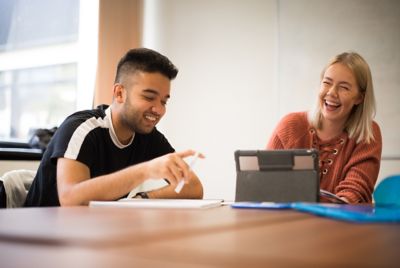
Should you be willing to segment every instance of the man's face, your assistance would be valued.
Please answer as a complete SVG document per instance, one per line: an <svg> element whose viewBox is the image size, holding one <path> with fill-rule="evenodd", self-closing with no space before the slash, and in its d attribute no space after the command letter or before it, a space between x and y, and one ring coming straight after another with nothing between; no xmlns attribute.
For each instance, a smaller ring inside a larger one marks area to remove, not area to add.
<svg viewBox="0 0 400 268"><path fill-rule="evenodd" d="M162 74L158 73L137 72L129 78L129 84L126 90L127 94L126 100L123 105L122 118L122 124L126 127L137 133L146 134L151 132L166 112L166 105L170 95L170 80Z"/></svg>

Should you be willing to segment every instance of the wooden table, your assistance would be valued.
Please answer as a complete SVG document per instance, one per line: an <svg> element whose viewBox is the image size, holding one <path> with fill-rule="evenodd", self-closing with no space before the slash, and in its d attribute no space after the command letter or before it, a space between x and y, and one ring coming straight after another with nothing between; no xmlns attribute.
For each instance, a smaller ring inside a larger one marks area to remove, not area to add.
<svg viewBox="0 0 400 268"><path fill-rule="evenodd" d="M233 209L228 206L203 210L189 209L152 209L72 207L68 208L31 208L0 210L0 267L170 267L361 267L400 267L400 224L355 224L318 217L290 210L255 210Z"/></svg>

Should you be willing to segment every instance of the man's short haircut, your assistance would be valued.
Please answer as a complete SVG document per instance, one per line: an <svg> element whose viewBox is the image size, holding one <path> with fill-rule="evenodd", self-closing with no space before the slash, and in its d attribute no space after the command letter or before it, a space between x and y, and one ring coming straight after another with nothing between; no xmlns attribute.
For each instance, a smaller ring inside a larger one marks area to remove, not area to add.
<svg viewBox="0 0 400 268"><path fill-rule="evenodd" d="M160 73L168 78L172 80L177 76L178 70L170 60L165 56L153 50L145 48L136 48L128 51L120 60L117 67L117 71L115 79L115 83L123 83L125 75L129 74L133 74L138 71L152 73Z"/></svg>

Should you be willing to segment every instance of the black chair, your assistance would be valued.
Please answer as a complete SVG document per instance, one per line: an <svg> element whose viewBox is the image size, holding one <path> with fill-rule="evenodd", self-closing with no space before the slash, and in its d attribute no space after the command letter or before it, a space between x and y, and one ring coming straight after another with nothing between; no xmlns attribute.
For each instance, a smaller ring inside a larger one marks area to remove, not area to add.
<svg viewBox="0 0 400 268"><path fill-rule="evenodd" d="M0 208L6 208L7 206L6 198L6 194L4 186L2 181L0 181Z"/></svg>

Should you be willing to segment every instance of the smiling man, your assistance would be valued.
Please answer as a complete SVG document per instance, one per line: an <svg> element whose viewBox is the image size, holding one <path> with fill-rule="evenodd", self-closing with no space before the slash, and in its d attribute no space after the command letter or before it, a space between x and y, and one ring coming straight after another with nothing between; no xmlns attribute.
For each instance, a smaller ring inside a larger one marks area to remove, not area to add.
<svg viewBox="0 0 400 268"><path fill-rule="evenodd" d="M177 75L178 71L168 58L153 50L141 48L131 50L119 61L113 91L113 100L111 106L101 105L95 109L77 112L67 118L58 129L47 148L25 202L25 206L57 206L86 205L92 200L116 200L126 196L130 191L149 179L153 178L165 179L170 185L146 193L142 192L138 196L142 198L203 198L202 184L183 159L196 153L191 150L176 152L156 126L166 112L166 105L170 95L170 83ZM180 180L185 180L187 186L178 194L173 190Z"/></svg>

